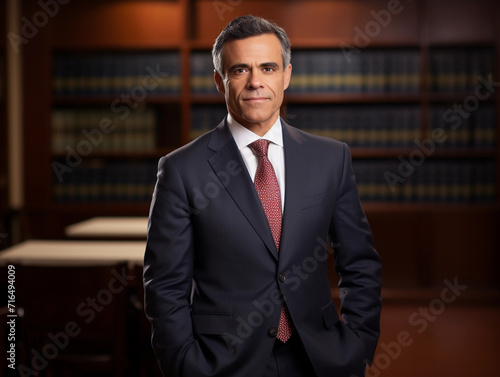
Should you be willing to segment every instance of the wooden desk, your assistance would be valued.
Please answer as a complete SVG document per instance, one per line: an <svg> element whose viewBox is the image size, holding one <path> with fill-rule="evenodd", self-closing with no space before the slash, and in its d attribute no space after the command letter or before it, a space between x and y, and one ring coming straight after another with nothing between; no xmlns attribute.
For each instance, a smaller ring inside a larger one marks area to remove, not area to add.
<svg viewBox="0 0 500 377"><path fill-rule="evenodd" d="M0 252L0 265L15 264L45 265L49 266L60 265L97 265L124 261L132 265L142 265L145 248L145 241L82 241L38 240L30 240L6 249Z"/></svg>
<svg viewBox="0 0 500 377"><path fill-rule="evenodd" d="M145 240L147 236L147 229L148 217L96 217L68 226L65 230L66 237L80 239L130 239Z"/></svg>
<svg viewBox="0 0 500 377"><path fill-rule="evenodd" d="M15 307L34 312L32 302L39 302L32 297L41 297L42 302L50 302L49 307L60 306L57 310L57 314L63 313L61 319L62 328L66 329L71 320L89 345L96 330L91 325L98 324L100 331L98 335L102 335L102 322L109 320L109 313L113 313L111 328L115 332L113 336L121 345L131 341L134 358L128 359L129 355L119 350L118 359L130 360L132 371L140 368L142 349L149 349L149 326L143 313L142 284L142 269L145 241L100 241L30 240L0 251L0 271L4 277L2 283L7 283L7 265L15 265ZM37 322L47 326L37 332L41 334L58 334L61 327L52 327L57 321L54 311L40 306L36 311ZM128 269L112 270L111 275L93 274L100 265L121 266L124 261L128 265ZM33 275L22 268L29 266L41 266L39 271ZM83 322L83 312L77 308L84 308L85 313L93 313L92 320ZM56 280L59 276L76 276L76 281L69 283L66 279ZM26 345L31 344L28 339L20 333L18 339ZM76 360L88 350L81 348L81 354L73 355L71 360ZM103 345L103 354L100 358L111 357L106 353L107 349ZM74 267L82 267L76 272L70 269L70 275L65 270ZM67 299L68 287L75 300ZM37 286L50 286L50 290L41 289ZM7 352L5 347L0 344L0 352ZM68 364L71 370L82 367ZM44 280L45 273L51 276ZM75 342L72 335L70 343ZM4 315L1 320L7 321Z"/></svg>

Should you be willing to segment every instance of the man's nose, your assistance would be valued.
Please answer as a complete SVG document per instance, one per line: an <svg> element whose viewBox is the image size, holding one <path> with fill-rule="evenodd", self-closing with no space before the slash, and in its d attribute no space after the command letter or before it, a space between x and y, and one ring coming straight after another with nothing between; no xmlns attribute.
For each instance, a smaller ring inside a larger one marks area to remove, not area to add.
<svg viewBox="0 0 500 377"><path fill-rule="evenodd" d="M263 85L262 74L263 73L258 70L251 70L250 72L248 81L247 86L250 89L254 89L261 88Z"/></svg>

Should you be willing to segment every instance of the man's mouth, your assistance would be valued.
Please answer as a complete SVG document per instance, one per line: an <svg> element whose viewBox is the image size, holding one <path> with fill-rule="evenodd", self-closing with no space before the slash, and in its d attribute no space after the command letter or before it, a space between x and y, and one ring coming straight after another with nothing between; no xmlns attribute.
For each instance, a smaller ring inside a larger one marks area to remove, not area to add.
<svg viewBox="0 0 500 377"><path fill-rule="evenodd" d="M247 102L263 102L268 100L268 98L266 97L251 97L243 99L245 100L243 101Z"/></svg>

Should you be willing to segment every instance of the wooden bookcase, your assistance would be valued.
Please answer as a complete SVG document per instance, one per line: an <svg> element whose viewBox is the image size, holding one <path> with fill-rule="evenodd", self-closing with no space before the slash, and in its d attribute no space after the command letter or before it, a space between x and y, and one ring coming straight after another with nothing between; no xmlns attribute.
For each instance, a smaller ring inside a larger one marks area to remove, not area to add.
<svg viewBox="0 0 500 377"><path fill-rule="evenodd" d="M436 167L438 177L450 164L462 175L462 163L471 164L469 170L485 165L492 166L485 174L492 174L488 200L445 200L448 193L436 200L436 193L420 195L435 186L433 182L424 181L413 184L401 183L398 188L404 200L388 200L387 180L374 187L363 185L364 173L359 178L361 190L386 190L381 199L364 203L374 234L377 247L384 261L384 278L387 288L424 288L440 286L444 279L455 279L479 287L500 288L500 280L493 267L498 263L500 199L498 192L500 172L499 135L500 96L496 86L478 103L471 97L471 89L436 90L436 70L433 65L439 55L452 58L456 50L466 57L484 49L493 55L492 72L482 73L484 79L491 73L495 82L499 76L500 30L496 19L500 9L495 0L480 0L473 4L464 0L431 1L427 0L303 1L267 0L231 1L191 0L163 1L75 0L59 7L58 11L24 47L25 171L25 221L27 238L62 238L65 225L97 215L148 215L149 200L130 201L80 200L57 201L52 163L66 159L65 153L52 150L54 112L67 110L76 112L94 108L109 110L117 95L54 96L55 63L60 55L79 56L121 54L169 53L177 56L180 64L178 93L166 95L146 95L138 109L149 109L156 114L156 145L148 151L93 150L84 157L82 163L97 166L119 161L125 166L145 162L154 165L162 155L186 143L203 130L191 126L204 116L214 119L225 109L222 96L209 90L193 90L197 56L207 56L216 37L225 25L236 16L250 13L272 19L287 30L296 54L335 53L352 57L391 54L404 56L408 50L415 55L418 65L412 91L291 91L286 94L283 115L293 126L296 108L313 109L317 106L326 109L350 108L352 112L364 113L368 108L392 113L393 109L411 108L418 118L415 134L421 142L430 138L436 125L432 120L456 105L486 107L492 118L486 145L472 143L466 134L465 145L450 146L445 140L414 166L415 170ZM409 135L405 146L352 146L354 164L365 163L365 171L370 170L370 164L385 161L396 169L401 160L415 158L418 146ZM23 13L28 19L42 10L36 0L23 0ZM456 130L446 129L442 133L450 140ZM304 69L313 72L318 68L314 63ZM405 197L405 189L418 193ZM389 70L381 73L387 77L395 72Z"/></svg>

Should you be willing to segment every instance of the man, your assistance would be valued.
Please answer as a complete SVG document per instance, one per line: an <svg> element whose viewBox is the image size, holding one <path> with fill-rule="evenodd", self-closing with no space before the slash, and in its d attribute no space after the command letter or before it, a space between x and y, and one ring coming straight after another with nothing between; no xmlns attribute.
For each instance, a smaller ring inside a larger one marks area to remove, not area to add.
<svg viewBox="0 0 500 377"><path fill-rule="evenodd" d="M279 117L280 107L291 76L290 43L283 29L261 18L246 16L231 21L218 37L212 50L215 68L214 77L217 88L225 97L228 115L215 129L160 160L157 182L151 206L144 274L147 315L153 326L152 342L163 373L167 376L267 377L271 376L340 377L363 376L367 362L372 360L379 334L380 298L380 259L373 246L372 235L359 201L348 148L341 142L308 134L286 124ZM334 261L340 282L342 322L332 301L327 272L328 243L334 246Z"/></svg>

